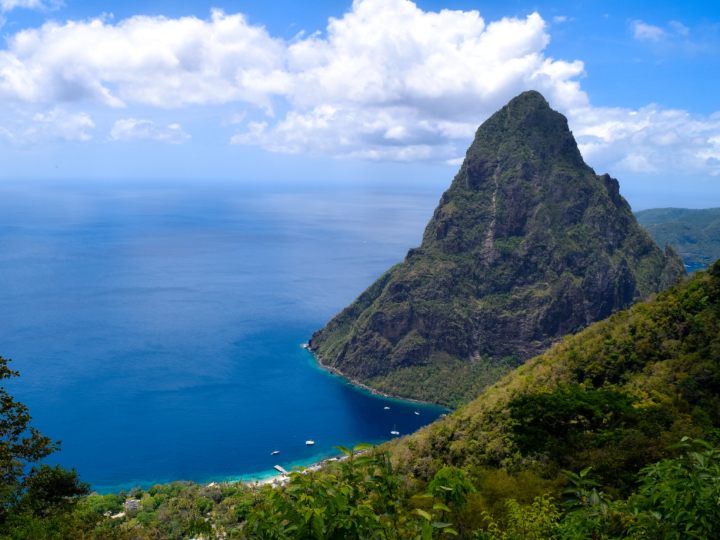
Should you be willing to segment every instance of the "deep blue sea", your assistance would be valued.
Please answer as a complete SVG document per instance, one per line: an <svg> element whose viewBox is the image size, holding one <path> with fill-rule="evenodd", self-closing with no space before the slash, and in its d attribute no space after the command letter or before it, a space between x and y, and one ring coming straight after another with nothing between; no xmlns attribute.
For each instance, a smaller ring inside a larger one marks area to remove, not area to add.
<svg viewBox="0 0 720 540"><path fill-rule="evenodd" d="M22 376L8 384L10 391L30 408L34 424L50 437L62 440L62 449L49 461L75 468L96 490L107 491L181 479L199 481L262 476L276 463L288 467L336 453L333 446L387 440L394 426L405 435L437 417L443 410L369 395L320 369L300 344L417 243L445 184L436 185L323 182L313 185L192 182L4 182L0 184L0 355L11 358Z"/></svg>

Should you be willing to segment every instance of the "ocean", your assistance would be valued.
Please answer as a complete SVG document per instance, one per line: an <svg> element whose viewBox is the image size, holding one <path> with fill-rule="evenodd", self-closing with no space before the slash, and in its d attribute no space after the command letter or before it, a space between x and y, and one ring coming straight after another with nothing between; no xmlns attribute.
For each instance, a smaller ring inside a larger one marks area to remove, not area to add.
<svg viewBox="0 0 720 540"><path fill-rule="evenodd" d="M374 396L319 368L301 344L421 240L422 233L445 184L319 182L301 186L290 183L89 181L64 182L3 181L0 188L0 352L22 376L5 383L11 393L30 408L34 426L63 445L48 461L73 468L98 491L107 492L177 480L207 481L263 477L276 464L288 468L336 454L335 446L386 441L394 428L406 435L438 417L443 409Z"/></svg>

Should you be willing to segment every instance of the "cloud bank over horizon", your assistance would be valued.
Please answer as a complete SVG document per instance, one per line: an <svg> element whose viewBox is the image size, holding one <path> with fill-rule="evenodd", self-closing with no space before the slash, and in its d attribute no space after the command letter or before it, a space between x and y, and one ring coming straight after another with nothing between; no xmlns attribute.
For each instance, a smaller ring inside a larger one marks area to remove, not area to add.
<svg viewBox="0 0 720 540"><path fill-rule="evenodd" d="M586 69L581 59L556 59L547 54L552 27L540 14L486 21L478 11L425 11L409 0L355 0L350 10L338 18L330 18L324 31L287 40L271 35L265 27L250 23L243 14L214 10L206 20L192 16L176 18L137 15L117 22L110 15L88 20L52 21L11 34L0 54L0 140L13 144L40 144L51 139L86 144L93 140L191 144L199 138L186 126L185 116L208 107L228 118L221 125L232 127L226 142L290 154L313 154L384 161L428 160L454 163L461 157L479 123L521 91L535 88L567 117L588 163L603 170L643 173L674 172L720 176L720 112L703 116L650 103L641 108L595 107L581 85ZM668 30L635 20L629 30L636 40L652 42L662 39ZM0 3L1 8L44 6L47 2L11 0ZM95 116L112 119L102 129ZM677 22L675 32L689 32Z"/></svg>

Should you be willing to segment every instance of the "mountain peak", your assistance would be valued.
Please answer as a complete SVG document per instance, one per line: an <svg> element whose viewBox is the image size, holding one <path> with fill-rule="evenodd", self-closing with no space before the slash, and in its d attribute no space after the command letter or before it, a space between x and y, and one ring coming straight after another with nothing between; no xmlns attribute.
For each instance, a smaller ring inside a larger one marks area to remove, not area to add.
<svg viewBox="0 0 720 540"><path fill-rule="evenodd" d="M548 102L539 92L533 90L522 93L514 98L482 124L478 129L474 140L467 153L467 159L497 162L521 159L531 165L542 167L552 161L559 159L573 166L587 167L582 158L565 116L551 108Z"/></svg>
<svg viewBox="0 0 720 540"><path fill-rule="evenodd" d="M496 379L500 372L543 351L554 341L674 283L684 270L676 255L664 253L638 225L614 178L596 175L584 162L564 116L552 109L540 93L532 91L520 94L481 125L462 165L426 228L420 248L410 250L404 262L394 267L311 339L310 346L324 363L353 378L392 394L448 404L465 400Z"/></svg>
<svg viewBox="0 0 720 540"><path fill-rule="evenodd" d="M514 107L520 104L526 104L531 107L537 107L550 108L549 104L542 94L535 90L528 90L519 94L510 100L507 105L509 107Z"/></svg>

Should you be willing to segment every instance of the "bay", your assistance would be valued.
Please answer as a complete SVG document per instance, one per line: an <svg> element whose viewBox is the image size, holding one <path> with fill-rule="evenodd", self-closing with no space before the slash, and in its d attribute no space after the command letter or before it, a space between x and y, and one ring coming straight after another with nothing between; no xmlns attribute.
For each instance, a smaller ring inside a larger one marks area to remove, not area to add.
<svg viewBox="0 0 720 540"><path fill-rule="evenodd" d="M83 479L101 492L176 480L204 481L263 477L275 463L288 467L336 454L334 446L387 440L393 427L405 435L436 418L443 409L373 396L318 368L309 353L301 347L309 336L417 243L443 186L396 181L389 188L381 182L354 183L318 182L313 185L194 182L3 182L0 187L0 351L22 375L8 384L10 392L29 407L36 427L52 438L62 440L61 450L48 461L77 469Z"/></svg>

